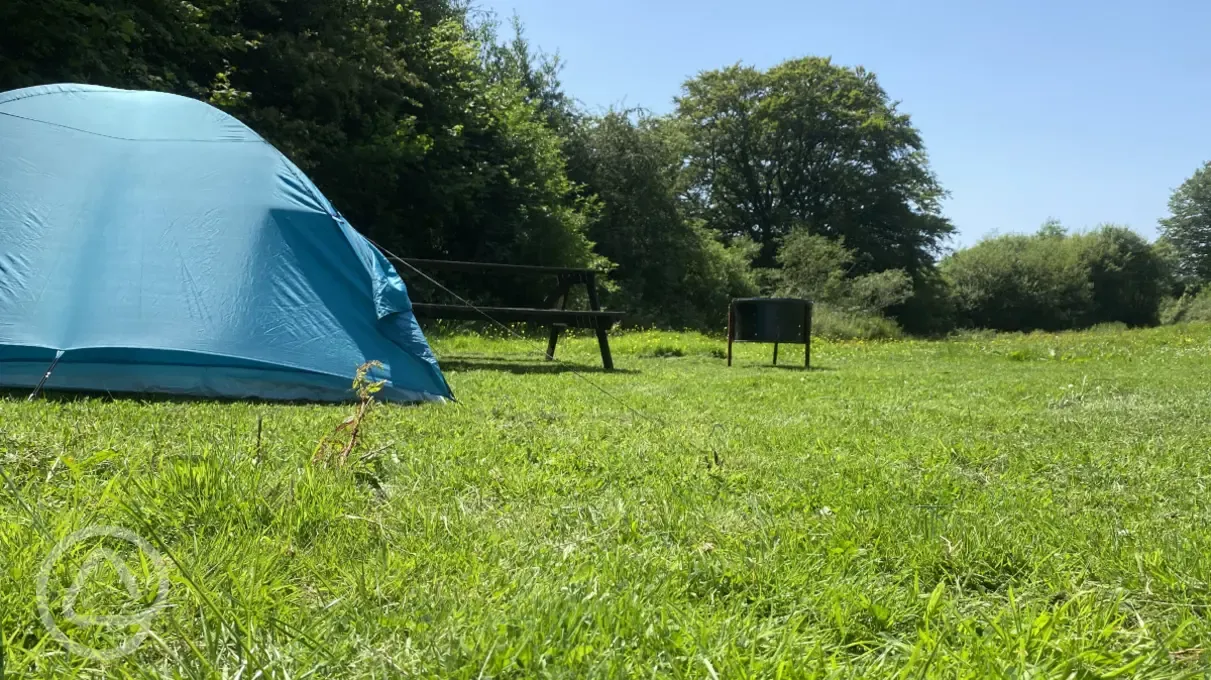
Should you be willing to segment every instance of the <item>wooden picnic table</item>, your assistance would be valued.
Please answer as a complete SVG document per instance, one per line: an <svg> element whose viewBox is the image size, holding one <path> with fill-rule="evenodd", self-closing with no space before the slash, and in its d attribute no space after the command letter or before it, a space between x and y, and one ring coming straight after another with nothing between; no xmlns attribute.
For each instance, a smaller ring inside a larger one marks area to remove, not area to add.
<svg viewBox="0 0 1211 680"><path fill-rule="evenodd" d="M417 270L427 272L451 272L506 275L512 274L554 277L556 283L551 293L543 302L543 307L490 307L453 304L413 303L413 313L419 318L480 321L486 317L499 322L530 322L550 327L546 360L553 360L559 335L566 328L592 329L596 333L604 369L613 370L613 362L609 347L607 331L622 320L624 313L601 310L596 283L597 271L589 269L412 258L391 258ZM589 310L567 309L569 294L573 286L586 286Z"/></svg>

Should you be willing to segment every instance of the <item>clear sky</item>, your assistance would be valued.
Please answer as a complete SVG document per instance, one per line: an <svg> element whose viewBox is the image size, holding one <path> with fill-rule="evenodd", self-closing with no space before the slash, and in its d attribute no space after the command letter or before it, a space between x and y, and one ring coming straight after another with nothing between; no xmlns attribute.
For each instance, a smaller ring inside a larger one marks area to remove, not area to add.
<svg viewBox="0 0 1211 680"><path fill-rule="evenodd" d="M805 55L831 56L838 64L867 66L922 132L934 169L951 196L944 208L960 232L953 245L968 245L991 233L1033 231L1050 216L1077 230L1108 222L1124 224L1153 239L1157 220L1166 214L1168 194L1211 157L1211 0L1087 0L883 0L478 0L505 20L516 11L535 46L560 55L566 63L563 79L566 91L593 110L615 105L642 106L660 114L671 110L682 81L698 72L740 62L761 67Z"/></svg>

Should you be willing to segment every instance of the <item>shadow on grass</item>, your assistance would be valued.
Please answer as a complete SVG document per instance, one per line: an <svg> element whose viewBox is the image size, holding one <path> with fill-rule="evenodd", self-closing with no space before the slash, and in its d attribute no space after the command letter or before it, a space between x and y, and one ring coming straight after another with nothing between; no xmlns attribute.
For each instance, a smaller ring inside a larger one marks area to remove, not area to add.
<svg viewBox="0 0 1211 680"><path fill-rule="evenodd" d="M453 357L438 360L442 371L493 371L506 372L520 375L573 373L618 374L635 375L641 373L633 369L615 368L609 371L600 366L593 366L567 363L559 360L551 362L530 360L520 360L512 361L499 359L468 357Z"/></svg>
<svg viewBox="0 0 1211 680"><path fill-rule="evenodd" d="M153 403L198 404L208 403L219 404L243 404L263 406L344 406L358 403L354 396L344 401L298 400L276 400L250 397L246 398L201 396L149 392L137 393L79 390L61 390L52 388L41 391L33 401L44 401L58 403L69 403L94 400L110 403ZM33 388L0 388L0 400L27 401ZM393 406L418 406L429 402L405 402L393 401L388 403Z"/></svg>
<svg viewBox="0 0 1211 680"><path fill-rule="evenodd" d="M245 398L206 396L195 396L166 393L133 393L84 390L67 390L48 388L42 390L34 400L58 403L69 403L93 400L124 403L169 403L178 404L201 403L261 405L268 406L345 405L357 402L353 397L343 401L303 400L275 400L251 397ZM638 375L640 371L618 368L608 371L600 366L570 364L562 361L548 362L537 360L524 360L512 361L496 358L455 357L438 361L443 372L466 371L496 371L524 375L560 374L565 373ZM29 398L32 388L0 388L0 400L25 401ZM427 402L389 402L393 405L403 406L420 405Z"/></svg>

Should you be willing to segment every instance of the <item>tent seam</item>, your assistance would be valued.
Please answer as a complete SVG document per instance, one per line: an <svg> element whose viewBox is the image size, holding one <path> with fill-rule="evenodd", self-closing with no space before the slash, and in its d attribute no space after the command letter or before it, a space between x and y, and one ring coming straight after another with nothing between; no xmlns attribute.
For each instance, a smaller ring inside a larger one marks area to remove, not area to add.
<svg viewBox="0 0 1211 680"><path fill-rule="evenodd" d="M0 100L0 105L23 100L25 99L54 94L61 94L65 92L89 92L106 91L123 92L123 90L101 86L73 86L69 89L65 90L50 90L55 85L44 85L25 88L33 91L26 95Z"/></svg>
<svg viewBox="0 0 1211 680"><path fill-rule="evenodd" d="M81 133L119 141L157 143L256 143L269 145L267 141L257 135L257 139L233 139L229 140L219 139L190 139L186 138L178 139L167 138L157 139L140 139L110 135L62 124L19 115L4 111L0 111L0 115L6 116L34 123L70 130Z"/></svg>

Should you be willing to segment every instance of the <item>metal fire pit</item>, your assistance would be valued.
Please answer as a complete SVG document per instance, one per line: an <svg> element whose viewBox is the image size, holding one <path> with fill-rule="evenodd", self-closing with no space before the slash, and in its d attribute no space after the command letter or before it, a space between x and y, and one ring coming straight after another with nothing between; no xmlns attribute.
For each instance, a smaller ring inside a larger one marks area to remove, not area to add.
<svg viewBox="0 0 1211 680"><path fill-rule="evenodd" d="M774 343L773 364L777 364L778 349L779 343L805 344L805 367L810 367L810 344L813 302L807 300L788 298L747 298L733 300L729 308L728 325L728 367L732 364L732 342Z"/></svg>

